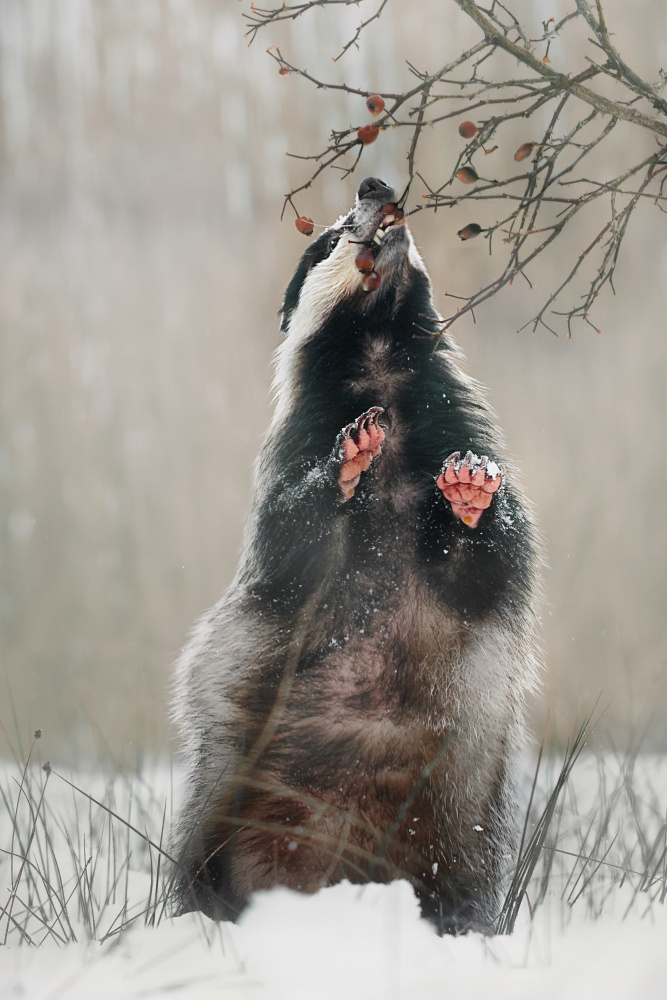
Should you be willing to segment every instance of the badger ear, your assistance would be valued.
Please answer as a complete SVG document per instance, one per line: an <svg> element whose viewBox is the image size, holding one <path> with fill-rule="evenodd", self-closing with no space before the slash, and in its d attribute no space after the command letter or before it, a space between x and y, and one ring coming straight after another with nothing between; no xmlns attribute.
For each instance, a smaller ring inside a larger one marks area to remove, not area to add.
<svg viewBox="0 0 667 1000"><path fill-rule="evenodd" d="M283 334L287 335L289 327L289 324L291 313L286 310L284 306L277 313L281 316L280 325L280 329Z"/></svg>

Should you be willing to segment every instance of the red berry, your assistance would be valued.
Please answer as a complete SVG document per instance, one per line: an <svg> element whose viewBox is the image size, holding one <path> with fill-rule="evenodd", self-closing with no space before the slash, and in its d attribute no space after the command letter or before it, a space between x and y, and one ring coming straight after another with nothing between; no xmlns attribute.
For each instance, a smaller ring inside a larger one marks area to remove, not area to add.
<svg viewBox="0 0 667 1000"><path fill-rule="evenodd" d="M476 182L479 178L477 172L471 167L467 166L461 168L457 171L456 176L461 182L468 184Z"/></svg>
<svg viewBox="0 0 667 1000"><path fill-rule="evenodd" d="M480 130L472 121L464 121L459 126L458 131L461 136L467 139L473 138Z"/></svg>
<svg viewBox="0 0 667 1000"><path fill-rule="evenodd" d="M383 216L393 216L394 222L399 222L403 220L405 215L404 211L398 207L397 203L386 203L380 210Z"/></svg>
<svg viewBox="0 0 667 1000"><path fill-rule="evenodd" d="M300 233L306 236L312 235L314 228L313 220L308 217L300 216L295 219L295 226Z"/></svg>
<svg viewBox="0 0 667 1000"><path fill-rule="evenodd" d="M283 66L279 69L279 75L284 76L288 75L289 74L289 70L287 67Z"/></svg>
<svg viewBox="0 0 667 1000"><path fill-rule="evenodd" d="M531 142L528 142L521 145L517 150L513 158L517 161L521 161L528 157L531 153L535 143Z"/></svg>
<svg viewBox="0 0 667 1000"><path fill-rule="evenodd" d="M372 125L366 125L358 129L357 136L362 145L366 146L372 143L377 139L379 132L379 127Z"/></svg>
<svg viewBox="0 0 667 1000"><path fill-rule="evenodd" d="M377 290L379 288L381 281L379 274L372 270L371 272L363 275L362 282L362 286L365 292L369 292Z"/></svg>
<svg viewBox="0 0 667 1000"><path fill-rule="evenodd" d="M385 107L385 103L382 97L377 94L373 94L367 99L366 104L369 111L373 116L377 116L381 114Z"/></svg>
<svg viewBox="0 0 667 1000"><path fill-rule="evenodd" d="M363 248L356 254L355 263L356 267L363 273L371 272L374 268L375 260L372 250L369 248Z"/></svg>
<svg viewBox="0 0 667 1000"><path fill-rule="evenodd" d="M470 223L460 230L457 234L462 240L466 240L471 239L479 235L482 231L482 227L475 223Z"/></svg>

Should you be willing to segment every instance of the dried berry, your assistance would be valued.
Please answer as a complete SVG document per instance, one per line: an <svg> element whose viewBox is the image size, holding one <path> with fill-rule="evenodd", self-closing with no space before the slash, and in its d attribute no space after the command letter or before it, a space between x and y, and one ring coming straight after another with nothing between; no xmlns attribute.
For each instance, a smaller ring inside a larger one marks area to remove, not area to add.
<svg viewBox="0 0 667 1000"><path fill-rule="evenodd" d="M289 73L289 69L285 66L281 66L279 70L279 75L284 76L288 75Z"/></svg>
<svg viewBox="0 0 667 1000"><path fill-rule="evenodd" d="M374 254L370 248L363 248L356 254L355 263L356 267L363 273L368 273L373 271L375 262Z"/></svg>
<svg viewBox="0 0 667 1000"><path fill-rule="evenodd" d="M378 245L384 234L395 225L403 221L405 214L403 210L396 208L393 213L384 213L382 219L374 237L373 238Z"/></svg>
<svg viewBox="0 0 667 1000"><path fill-rule="evenodd" d="M470 166L460 168L455 175L462 182L468 184L476 182L479 178L477 172Z"/></svg>
<svg viewBox="0 0 667 1000"><path fill-rule="evenodd" d="M366 125L358 129L357 136L360 142L365 146L371 144L377 139L379 132L378 126L370 125Z"/></svg>
<svg viewBox="0 0 667 1000"><path fill-rule="evenodd" d="M300 216L295 219L295 226L300 233L306 236L312 235L314 228L313 220L308 217Z"/></svg>
<svg viewBox="0 0 667 1000"><path fill-rule="evenodd" d="M475 223L470 223L461 229L457 234L462 240L469 240L479 235L482 231L482 227Z"/></svg>
<svg viewBox="0 0 667 1000"><path fill-rule="evenodd" d="M380 275L374 271L363 275L362 282L362 286L365 292L369 292L377 290L379 287L381 282Z"/></svg>
<svg viewBox="0 0 667 1000"><path fill-rule="evenodd" d="M385 107L385 103L382 97L378 94L374 94L367 99L366 104L369 111L373 116L377 116L381 114Z"/></svg>
<svg viewBox="0 0 667 1000"><path fill-rule="evenodd" d="M395 203L388 203L383 205L380 210L383 216L392 216L395 222L399 222L403 220L405 216L404 211Z"/></svg>
<svg viewBox="0 0 667 1000"><path fill-rule="evenodd" d="M473 138L480 130L472 121L464 121L459 126L458 131L461 136L467 139Z"/></svg>
<svg viewBox="0 0 667 1000"><path fill-rule="evenodd" d="M521 161L528 157L531 153L535 143L531 142L528 142L521 145L517 150L513 158L517 161Z"/></svg>

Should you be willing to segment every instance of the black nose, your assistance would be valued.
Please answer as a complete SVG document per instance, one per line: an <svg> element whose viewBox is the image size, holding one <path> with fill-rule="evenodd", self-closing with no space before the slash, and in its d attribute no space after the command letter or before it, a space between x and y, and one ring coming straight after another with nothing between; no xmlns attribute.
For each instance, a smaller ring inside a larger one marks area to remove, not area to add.
<svg viewBox="0 0 667 1000"><path fill-rule="evenodd" d="M393 201L394 197L394 190L378 178L370 177L362 181L358 190L358 199L362 199L370 197L381 199L384 201Z"/></svg>

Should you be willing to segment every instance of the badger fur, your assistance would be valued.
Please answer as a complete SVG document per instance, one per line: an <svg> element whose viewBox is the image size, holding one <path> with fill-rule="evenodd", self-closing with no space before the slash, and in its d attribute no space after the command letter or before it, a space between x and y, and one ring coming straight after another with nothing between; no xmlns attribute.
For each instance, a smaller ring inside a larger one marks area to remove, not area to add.
<svg viewBox="0 0 667 1000"><path fill-rule="evenodd" d="M288 287L281 314L285 340L277 354L275 415L258 459L255 493L237 575L223 599L199 622L178 664L176 712L186 746L185 798L172 842L172 891L176 912L198 909L217 918L235 919L253 891L280 885L308 893L345 879L359 883L407 878L439 931L492 930L515 849L518 759L524 744L524 700L535 681L534 534L529 515L503 460L501 438L477 384L461 373L458 353L433 305L430 281L407 226L387 223L386 205L395 195L382 181L370 177L361 184L354 207L308 247ZM462 468L486 482L503 468L502 483L470 521L446 496L445 479L457 479ZM365 293L354 257L384 224L374 263L381 287ZM353 477L345 465L366 431L375 443Z"/></svg>

